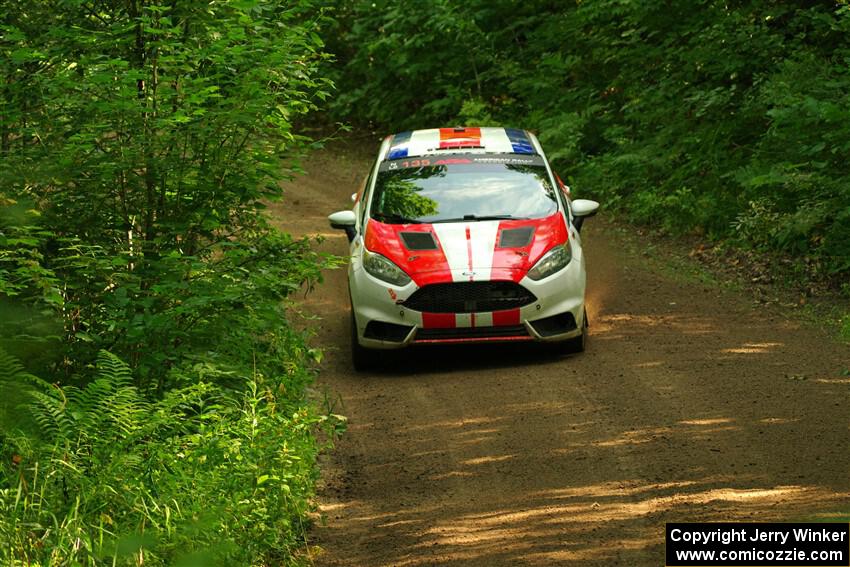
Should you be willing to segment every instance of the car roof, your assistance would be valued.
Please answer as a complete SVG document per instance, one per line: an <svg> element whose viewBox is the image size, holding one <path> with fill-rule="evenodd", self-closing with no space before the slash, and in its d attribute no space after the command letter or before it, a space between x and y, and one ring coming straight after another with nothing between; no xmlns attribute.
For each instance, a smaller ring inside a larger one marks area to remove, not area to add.
<svg viewBox="0 0 850 567"><path fill-rule="evenodd" d="M534 135L527 131L513 128L493 127L457 127L407 131L388 136L381 147L380 160L393 160L417 156L434 155L444 153L486 153L542 155L542 151Z"/></svg>

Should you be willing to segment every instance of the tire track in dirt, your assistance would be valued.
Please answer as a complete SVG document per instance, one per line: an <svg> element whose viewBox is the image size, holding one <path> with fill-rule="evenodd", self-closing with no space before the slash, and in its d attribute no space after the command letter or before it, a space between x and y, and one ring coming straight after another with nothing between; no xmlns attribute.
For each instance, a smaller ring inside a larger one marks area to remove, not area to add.
<svg viewBox="0 0 850 567"><path fill-rule="evenodd" d="M327 351L318 386L338 398L351 425L335 452L326 458L319 500L326 523L315 528L316 542L325 549L316 559L316 565L663 565L663 533L665 521L825 519L850 509L850 379L840 374L850 363L849 349L766 308L754 309L744 297L703 285L674 280L645 268L640 257L628 256L603 221L604 214L588 222L584 238L588 256L590 340L587 352L574 358L526 347L415 349L393 357L387 370L369 374L354 374L348 359L348 300L344 269L328 273L326 282L305 300L307 310L319 316L316 342ZM274 220L294 234L327 234L323 249L342 255L348 251L344 235L328 230L325 215L347 206L372 157L351 144L318 153L306 162L307 175L287 185L285 203L271 207Z"/></svg>

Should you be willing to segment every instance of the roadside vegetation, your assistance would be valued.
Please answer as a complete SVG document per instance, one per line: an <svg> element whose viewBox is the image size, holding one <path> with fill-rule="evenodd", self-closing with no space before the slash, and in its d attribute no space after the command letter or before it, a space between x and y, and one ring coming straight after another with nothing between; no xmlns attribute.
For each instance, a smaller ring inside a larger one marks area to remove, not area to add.
<svg viewBox="0 0 850 567"><path fill-rule="evenodd" d="M850 189L846 156L850 148L850 69L850 9L845 2L686 1L628 2L617 0L586 2L436 1L419 10L400 0L353 0L337 2L336 29L327 35L329 49L340 61L331 70L340 92L331 103L338 118L357 119L388 131L445 124L516 125L535 130L561 173L581 195L597 199L632 222L652 226L674 235L685 234L774 257L792 279L822 282L850 299Z"/></svg>
<svg viewBox="0 0 850 567"><path fill-rule="evenodd" d="M291 124L327 95L329 84L316 70L323 57L312 3L274 0L214 3L178 2L30 2L4 0L0 2L0 389L0 565L276 565L302 562L318 454L342 422L320 410L307 394L317 356L286 318L287 297L315 283L331 260L314 253L308 241L296 240L271 228L263 216L264 202L280 196L278 182L296 167L295 158L309 146Z"/></svg>
<svg viewBox="0 0 850 567"><path fill-rule="evenodd" d="M448 124L521 126L537 131L559 170L583 196L596 198L631 221L782 261L784 272L850 297L850 101L850 9L845 2L768 1L569 2L345 0L109 1L0 0L0 564L9 565L272 565L308 562L307 531L318 456L344 423L310 397L308 389L319 356L287 317L293 293L314 285L333 260L268 225L264 204L280 197L279 182L298 171L297 158L312 146L295 125L317 120L314 111L327 110L333 119L386 132Z"/></svg>

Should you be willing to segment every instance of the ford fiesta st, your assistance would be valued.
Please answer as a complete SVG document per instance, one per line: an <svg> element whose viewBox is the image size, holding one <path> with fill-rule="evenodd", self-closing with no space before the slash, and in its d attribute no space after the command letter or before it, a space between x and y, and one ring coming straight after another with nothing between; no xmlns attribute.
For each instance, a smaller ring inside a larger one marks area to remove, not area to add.
<svg viewBox="0 0 850 567"><path fill-rule="evenodd" d="M374 360L377 349L391 349L421 344L532 341L560 342L566 352L583 351L587 335L585 304L586 273L580 235L583 220L597 212L598 202L570 198L569 190L553 172L535 135L521 129L493 128L448 128L408 131L385 138L376 161L360 192L354 195L355 208L328 216L332 227L345 230L350 242L349 287L351 302L352 355L355 368L364 370Z"/></svg>

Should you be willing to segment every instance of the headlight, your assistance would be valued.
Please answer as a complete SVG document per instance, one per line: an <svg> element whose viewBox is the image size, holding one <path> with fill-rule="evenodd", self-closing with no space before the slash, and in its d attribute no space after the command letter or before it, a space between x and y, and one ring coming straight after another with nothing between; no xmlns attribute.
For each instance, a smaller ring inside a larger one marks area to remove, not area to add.
<svg viewBox="0 0 850 567"><path fill-rule="evenodd" d="M398 286L403 286L408 284L411 280L407 274L391 261L382 255L364 249L363 254L363 265L366 271L373 276L385 282Z"/></svg>
<svg viewBox="0 0 850 567"><path fill-rule="evenodd" d="M543 256L527 273L528 277L534 280L541 280L557 272L567 266L572 257L569 242L555 247Z"/></svg>

